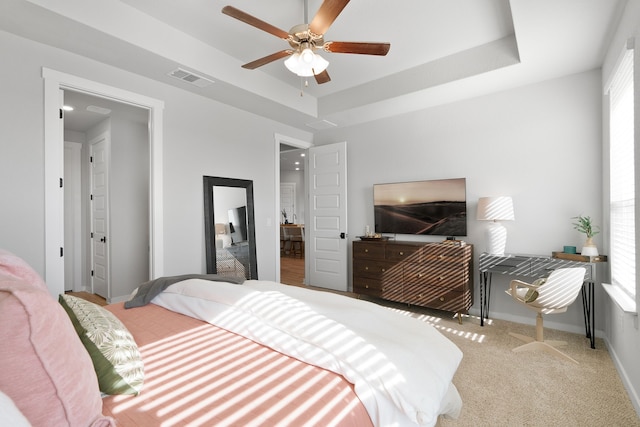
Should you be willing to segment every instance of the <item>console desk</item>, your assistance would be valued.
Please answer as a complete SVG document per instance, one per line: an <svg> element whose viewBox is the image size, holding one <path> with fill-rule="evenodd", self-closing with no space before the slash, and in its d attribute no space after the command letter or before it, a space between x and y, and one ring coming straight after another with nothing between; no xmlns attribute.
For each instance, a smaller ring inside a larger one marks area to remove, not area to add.
<svg viewBox="0 0 640 427"><path fill-rule="evenodd" d="M527 255L515 254L493 255L482 253L479 257L480 287L480 298L481 326L484 326L484 319L489 317L489 309L492 275L497 274L536 278L547 277L550 272L558 268L575 267L582 267L586 268L585 280L581 291L585 324L586 337L590 339L591 348L595 348L594 286L596 278L596 267L598 263L606 262L606 256L584 257L583 261L539 255Z"/></svg>

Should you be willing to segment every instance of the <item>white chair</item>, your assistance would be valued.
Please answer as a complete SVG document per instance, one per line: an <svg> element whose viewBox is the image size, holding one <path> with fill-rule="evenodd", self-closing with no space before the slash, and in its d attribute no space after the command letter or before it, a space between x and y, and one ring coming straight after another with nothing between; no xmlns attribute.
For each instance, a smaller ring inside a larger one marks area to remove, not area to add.
<svg viewBox="0 0 640 427"><path fill-rule="evenodd" d="M506 292L512 296L515 300L530 309L537 312L536 327L536 338L514 333L509 334L527 343L512 350L515 352L534 350L543 350L577 364L578 362L556 348L555 346L566 345L566 342L558 341L545 341L543 337L543 319L542 314L559 313L566 312L567 308L575 301L583 285L586 269L582 267L575 268L561 268L553 271L541 286L537 283L531 284L517 280L512 280L509 288Z"/></svg>

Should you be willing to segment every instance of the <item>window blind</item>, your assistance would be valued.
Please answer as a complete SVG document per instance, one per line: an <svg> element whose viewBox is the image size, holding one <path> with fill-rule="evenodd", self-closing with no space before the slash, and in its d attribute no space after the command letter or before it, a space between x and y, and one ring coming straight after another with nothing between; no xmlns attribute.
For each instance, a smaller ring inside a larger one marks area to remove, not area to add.
<svg viewBox="0 0 640 427"><path fill-rule="evenodd" d="M611 255L610 255L612 283L619 286L630 295L635 297L636 284L635 273L635 224L634 145L634 84L633 79L634 69L633 64L634 50L630 49L625 52L615 72L609 88L610 114L610 208Z"/></svg>

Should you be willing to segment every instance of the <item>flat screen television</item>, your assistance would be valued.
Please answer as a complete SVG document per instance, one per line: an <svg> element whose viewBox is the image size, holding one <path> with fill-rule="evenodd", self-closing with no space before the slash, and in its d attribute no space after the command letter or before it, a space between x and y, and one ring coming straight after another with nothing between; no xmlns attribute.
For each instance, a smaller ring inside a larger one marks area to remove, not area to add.
<svg viewBox="0 0 640 427"><path fill-rule="evenodd" d="M247 241L248 228L247 227L247 217L246 206L243 206L228 210L229 228L233 244L236 244Z"/></svg>
<svg viewBox="0 0 640 427"><path fill-rule="evenodd" d="M432 235L452 237L467 236L466 178L427 180L421 181L379 184L373 184L375 232L381 234L385 233L423 235Z"/></svg>

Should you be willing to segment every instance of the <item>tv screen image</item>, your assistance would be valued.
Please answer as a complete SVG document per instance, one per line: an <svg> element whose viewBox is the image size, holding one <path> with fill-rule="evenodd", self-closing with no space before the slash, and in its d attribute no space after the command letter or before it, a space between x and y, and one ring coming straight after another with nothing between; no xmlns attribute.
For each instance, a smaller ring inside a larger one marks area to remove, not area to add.
<svg viewBox="0 0 640 427"><path fill-rule="evenodd" d="M374 196L375 233L382 233L451 236L467 236L466 178L455 179L430 180L382 184L374 184L373 188Z"/></svg>

